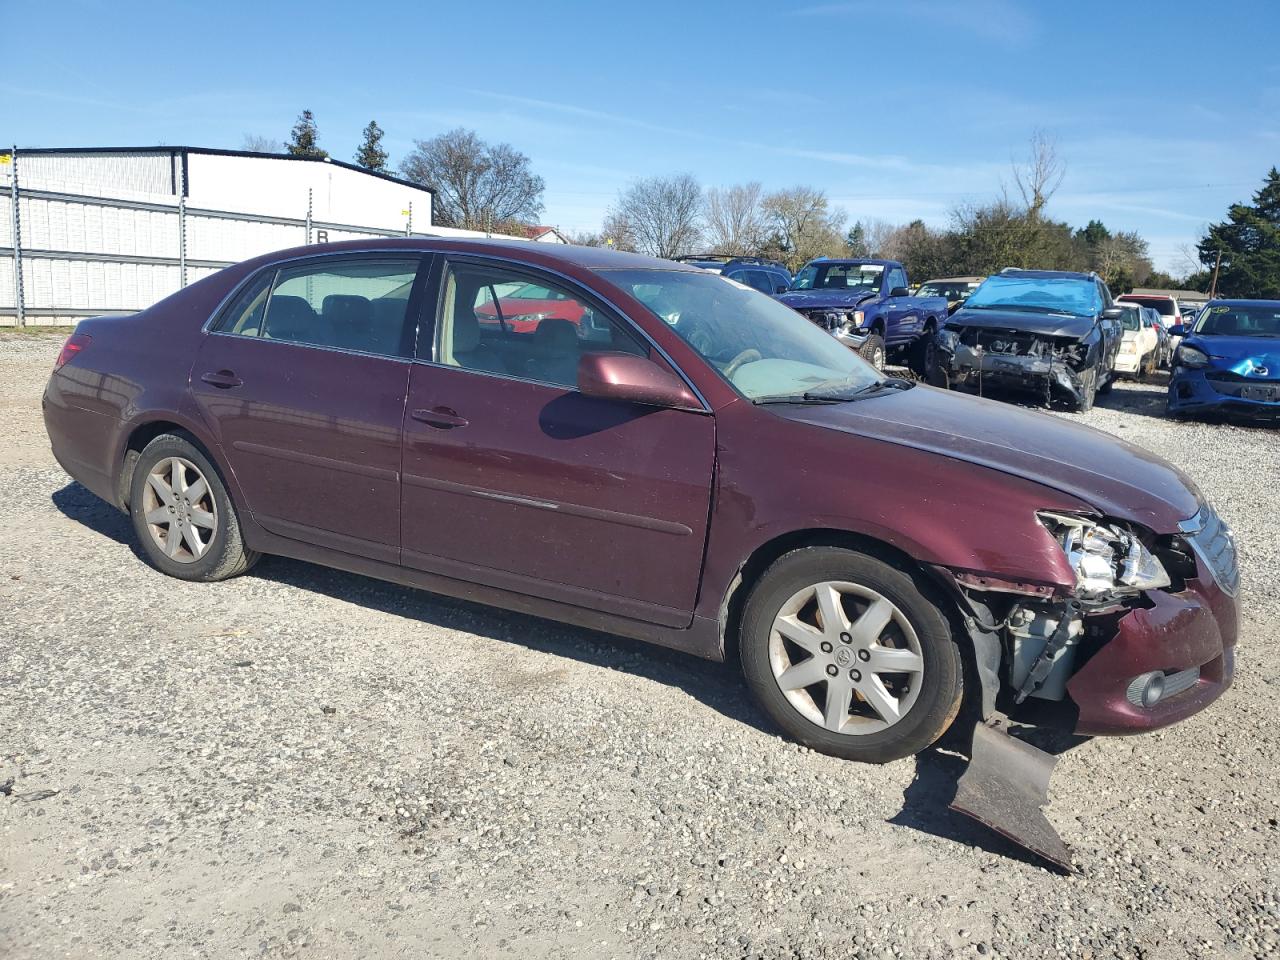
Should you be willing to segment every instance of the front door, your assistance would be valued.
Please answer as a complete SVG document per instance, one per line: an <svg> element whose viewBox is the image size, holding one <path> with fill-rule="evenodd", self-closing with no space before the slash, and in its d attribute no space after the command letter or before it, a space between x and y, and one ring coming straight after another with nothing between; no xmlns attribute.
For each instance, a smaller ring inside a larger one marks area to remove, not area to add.
<svg viewBox="0 0 1280 960"><path fill-rule="evenodd" d="M458 261L445 269L434 338L424 338L411 374L406 408L402 521L404 564L423 570L667 626L688 626L697 595L709 509L714 456L714 418L707 413L647 407L585 397L575 391L577 363L583 351L606 350L651 355L644 337L584 292L560 281L481 261Z"/></svg>
<svg viewBox="0 0 1280 960"><path fill-rule="evenodd" d="M269 269L254 279L216 320L199 351L190 377L195 401L236 476L255 520L275 534L391 563L399 560L400 520L400 465L404 403L409 375L416 285L421 255L318 257Z"/></svg>

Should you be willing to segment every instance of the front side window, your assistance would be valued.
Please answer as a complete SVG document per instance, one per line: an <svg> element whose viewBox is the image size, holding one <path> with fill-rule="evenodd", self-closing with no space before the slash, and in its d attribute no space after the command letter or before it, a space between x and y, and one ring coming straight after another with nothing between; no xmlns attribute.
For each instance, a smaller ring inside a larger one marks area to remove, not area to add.
<svg viewBox="0 0 1280 960"><path fill-rule="evenodd" d="M1122 305L1123 307L1120 319L1122 329L1126 331L1138 331L1142 326L1139 309L1135 307Z"/></svg>
<svg viewBox="0 0 1280 960"><path fill-rule="evenodd" d="M906 275L902 270L895 268L890 272L887 286L889 291L891 291L906 287Z"/></svg>
<svg viewBox="0 0 1280 960"><path fill-rule="evenodd" d="M792 309L757 291L711 275L687 271L641 270L601 271L604 277L630 294L666 323L743 396L754 400L836 388L851 391L873 387L881 380L877 372L857 355Z"/></svg>
<svg viewBox="0 0 1280 960"><path fill-rule="evenodd" d="M449 265L443 286L435 348L435 361L449 366L576 388L578 363L583 352L624 352L647 357L648 349L639 339L586 298L556 284L531 280L504 268L462 263Z"/></svg>
<svg viewBox="0 0 1280 960"><path fill-rule="evenodd" d="M1024 277L1013 275L999 275L988 278L965 301L965 309L1006 309L1080 316L1096 316L1102 308L1103 296L1100 287L1091 280L1064 277Z"/></svg>

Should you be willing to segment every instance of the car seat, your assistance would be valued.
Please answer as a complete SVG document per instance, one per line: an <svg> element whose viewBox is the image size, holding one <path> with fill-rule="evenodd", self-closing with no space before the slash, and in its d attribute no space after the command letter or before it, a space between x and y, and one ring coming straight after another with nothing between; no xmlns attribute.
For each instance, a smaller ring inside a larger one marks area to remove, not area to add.
<svg viewBox="0 0 1280 960"><path fill-rule="evenodd" d="M541 320L533 335L531 355L526 363L526 376L531 379L570 386L576 386L580 348L576 325L570 321L562 318L548 318Z"/></svg>
<svg viewBox="0 0 1280 960"><path fill-rule="evenodd" d="M270 298L267 309L265 338L298 342L325 342L319 316L305 299L299 296L277 295Z"/></svg>

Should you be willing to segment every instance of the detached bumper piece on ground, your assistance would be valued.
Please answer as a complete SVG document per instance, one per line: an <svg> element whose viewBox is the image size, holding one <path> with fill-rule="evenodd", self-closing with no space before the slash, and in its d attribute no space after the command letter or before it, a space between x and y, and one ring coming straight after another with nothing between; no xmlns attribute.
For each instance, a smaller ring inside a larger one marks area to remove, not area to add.
<svg viewBox="0 0 1280 960"><path fill-rule="evenodd" d="M1074 872L1068 848L1041 809L1048 801L1047 787L1058 758L1009 735L1007 717L997 713L988 722L975 725L969 766L958 782L956 794L950 805L951 809L969 816L1022 847L1066 871Z"/></svg>

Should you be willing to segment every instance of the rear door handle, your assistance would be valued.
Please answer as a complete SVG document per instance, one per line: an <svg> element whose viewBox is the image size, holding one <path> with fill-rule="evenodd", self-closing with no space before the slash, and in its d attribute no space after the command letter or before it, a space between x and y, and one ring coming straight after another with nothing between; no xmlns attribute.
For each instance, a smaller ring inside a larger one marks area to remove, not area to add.
<svg viewBox="0 0 1280 960"><path fill-rule="evenodd" d="M223 389L237 387L242 385L243 381L235 375L232 371L223 369L219 371L206 373L201 376L202 381L213 386Z"/></svg>
<svg viewBox="0 0 1280 960"><path fill-rule="evenodd" d="M451 408L441 406L429 409L419 409L411 411L411 417L416 420L441 429L451 429L468 425L469 421L461 417Z"/></svg>

